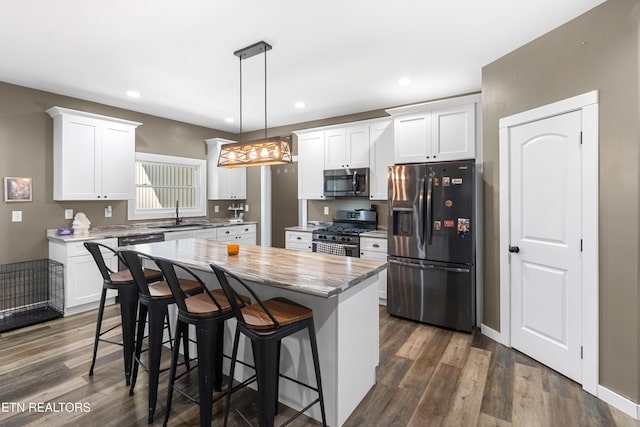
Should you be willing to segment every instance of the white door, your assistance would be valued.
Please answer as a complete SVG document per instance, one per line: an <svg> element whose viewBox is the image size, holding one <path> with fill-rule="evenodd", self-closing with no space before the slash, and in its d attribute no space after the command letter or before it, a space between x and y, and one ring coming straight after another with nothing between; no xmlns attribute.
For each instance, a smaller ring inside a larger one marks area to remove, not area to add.
<svg viewBox="0 0 640 427"><path fill-rule="evenodd" d="M582 382L581 348L582 342L581 187L581 111L575 111L509 128L510 247L511 319L511 340L512 346L572 379Z"/></svg>

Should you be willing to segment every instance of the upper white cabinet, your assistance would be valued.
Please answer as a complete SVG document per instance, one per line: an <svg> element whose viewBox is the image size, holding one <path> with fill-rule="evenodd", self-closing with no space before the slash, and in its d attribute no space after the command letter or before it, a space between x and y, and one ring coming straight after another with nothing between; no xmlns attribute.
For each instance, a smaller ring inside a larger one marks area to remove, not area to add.
<svg viewBox="0 0 640 427"><path fill-rule="evenodd" d="M54 120L54 147L53 151L54 165L54 187L53 196L54 200L126 200L134 198L135 138L135 130L141 123L114 118L58 107L53 107L46 111Z"/></svg>
<svg viewBox="0 0 640 427"><path fill-rule="evenodd" d="M388 167L394 165L393 152L394 143L393 138L393 126L391 120L385 120L371 124L370 129L370 148L369 153L370 175L370 200L387 200L388 196L388 186L387 181Z"/></svg>
<svg viewBox="0 0 640 427"><path fill-rule="evenodd" d="M364 121L298 131L294 132L298 137L298 199L325 199L324 192L324 170L350 168L370 168L370 200L387 200L387 167L393 164L393 138L392 121L388 119L374 119Z"/></svg>
<svg viewBox="0 0 640 427"><path fill-rule="evenodd" d="M353 126L334 128L329 129L325 131L325 152L324 157L325 169L358 168L369 167L369 126L364 125L362 126Z"/></svg>
<svg viewBox="0 0 640 427"><path fill-rule="evenodd" d="M387 110L394 118L394 162L397 164L472 159L476 157L476 132L479 113L480 94L461 97Z"/></svg>
<svg viewBox="0 0 640 427"><path fill-rule="evenodd" d="M325 168L325 131L319 131L307 132L301 131L296 133L298 137L298 199L325 199L323 187L323 172Z"/></svg>
<svg viewBox="0 0 640 427"><path fill-rule="evenodd" d="M220 138L212 138L206 140L208 157L207 156L208 170L208 199L213 200L242 200L246 199L246 176L247 172L245 167L237 168L222 168L217 166L219 153L222 145L235 142Z"/></svg>

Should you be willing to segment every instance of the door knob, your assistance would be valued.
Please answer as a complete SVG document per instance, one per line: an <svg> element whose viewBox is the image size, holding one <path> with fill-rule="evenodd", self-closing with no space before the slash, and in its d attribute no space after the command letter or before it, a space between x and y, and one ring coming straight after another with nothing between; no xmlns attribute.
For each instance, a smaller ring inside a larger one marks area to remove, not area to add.
<svg viewBox="0 0 640 427"><path fill-rule="evenodd" d="M519 253L520 250L518 246L509 246L509 249L508 249L510 253Z"/></svg>

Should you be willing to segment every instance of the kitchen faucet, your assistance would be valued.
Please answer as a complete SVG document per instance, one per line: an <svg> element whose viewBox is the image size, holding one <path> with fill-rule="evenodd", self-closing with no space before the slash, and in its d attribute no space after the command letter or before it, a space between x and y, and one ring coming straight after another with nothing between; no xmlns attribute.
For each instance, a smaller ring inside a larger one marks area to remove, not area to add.
<svg viewBox="0 0 640 427"><path fill-rule="evenodd" d="M183 220L183 217L180 217L179 214L179 200L176 200L176 210L175 225L179 225Z"/></svg>

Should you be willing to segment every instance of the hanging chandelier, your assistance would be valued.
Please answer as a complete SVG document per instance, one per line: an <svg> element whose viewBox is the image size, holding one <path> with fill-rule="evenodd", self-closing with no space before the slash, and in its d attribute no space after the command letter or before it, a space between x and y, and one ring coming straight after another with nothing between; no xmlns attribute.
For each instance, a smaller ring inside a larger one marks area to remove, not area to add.
<svg viewBox="0 0 640 427"><path fill-rule="evenodd" d="M265 79L264 86L264 123L264 138L262 139L222 145L218 160L218 166L228 168L254 166L279 165L293 163L290 137L275 137L267 138L267 71L266 52L273 47L262 40L252 45L234 52L239 59L240 69L240 139L242 139L242 61L256 55L264 53L264 75Z"/></svg>

